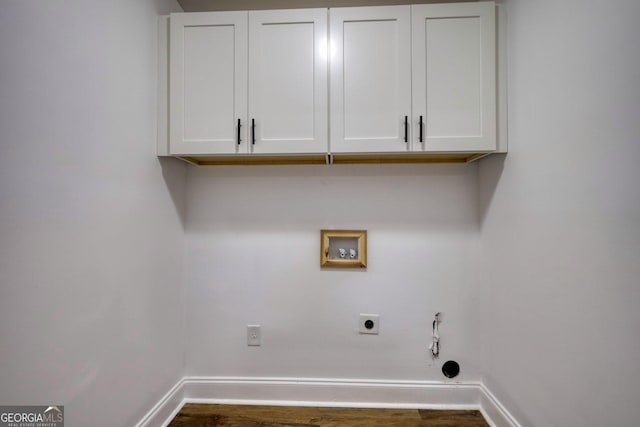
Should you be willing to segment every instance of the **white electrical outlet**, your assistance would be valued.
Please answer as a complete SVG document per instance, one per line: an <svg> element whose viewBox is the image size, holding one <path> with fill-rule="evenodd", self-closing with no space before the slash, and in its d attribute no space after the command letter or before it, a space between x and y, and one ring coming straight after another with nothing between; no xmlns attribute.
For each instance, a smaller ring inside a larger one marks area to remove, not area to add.
<svg viewBox="0 0 640 427"><path fill-rule="evenodd" d="M261 325L247 325L247 346L261 346Z"/></svg>
<svg viewBox="0 0 640 427"><path fill-rule="evenodd" d="M359 327L359 334L379 334L379 325L380 319L378 314L360 314Z"/></svg>

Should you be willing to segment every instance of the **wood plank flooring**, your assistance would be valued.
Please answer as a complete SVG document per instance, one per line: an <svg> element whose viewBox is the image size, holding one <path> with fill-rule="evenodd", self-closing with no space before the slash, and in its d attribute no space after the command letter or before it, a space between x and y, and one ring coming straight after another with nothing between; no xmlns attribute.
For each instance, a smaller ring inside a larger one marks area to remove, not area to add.
<svg viewBox="0 0 640 427"><path fill-rule="evenodd" d="M346 408L298 407L198 404L186 404L169 425L169 427L330 427L342 426L349 427L360 426L383 427L489 427L479 411L469 410L458 411L442 410L366 409Z"/></svg>

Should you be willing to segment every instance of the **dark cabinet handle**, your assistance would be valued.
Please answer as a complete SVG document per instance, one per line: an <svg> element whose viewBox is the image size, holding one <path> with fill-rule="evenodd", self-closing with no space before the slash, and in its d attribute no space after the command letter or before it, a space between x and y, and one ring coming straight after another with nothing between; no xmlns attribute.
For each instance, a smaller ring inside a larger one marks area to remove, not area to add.
<svg viewBox="0 0 640 427"><path fill-rule="evenodd" d="M405 116L404 125L405 125L404 134L404 142L407 143L408 143L408 116Z"/></svg>
<svg viewBox="0 0 640 427"><path fill-rule="evenodd" d="M419 119L419 142L421 143L425 142L423 140L423 116L420 116Z"/></svg>
<svg viewBox="0 0 640 427"><path fill-rule="evenodd" d="M252 145L255 145L255 119L252 118L251 125L252 141Z"/></svg>
<svg viewBox="0 0 640 427"><path fill-rule="evenodd" d="M241 120L239 117L237 120L237 144L240 145L241 143Z"/></svg>

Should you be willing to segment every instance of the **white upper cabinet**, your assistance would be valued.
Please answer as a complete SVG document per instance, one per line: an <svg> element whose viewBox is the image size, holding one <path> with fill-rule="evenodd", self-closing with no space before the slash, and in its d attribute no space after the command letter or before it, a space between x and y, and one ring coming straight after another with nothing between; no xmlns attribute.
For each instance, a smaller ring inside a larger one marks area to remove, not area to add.
<svg viewBox="0 0 640 427"><path fill-rule="evenodd" d="M454 155L452 159L469 160L490 152L505 151L505 89L504 70L497 76L496 5L491 1L442 4L228 12L181 13L171 15L169 33L169 94L167 104L161 99L159 117L169 117L169 149L164 145L159 153L191 158L244 156L239 160L266 158L271 155L323 161L325 153L336 153L326 161L360 157L364 154L386 153L378 158L439 159L445 153ZM500 145L496 144L498 111L500 115ZM166 123L160 123L159 137L166 135ZM160 63L166 65L166 55L160 55ZM497 100L497 83L501 94ZM161 68L160 78L167 72Z"/></svg>
<svg viewBox="0 0 640 427"><path fill-rule="evenodd" d="M169 98L170 120L170 155L190 155L220 153L231 154L247 151L246 113L247 109L247 60L248 56L247 25L247 12L205 13L172 14L170 22L170 81ZM240 120L240 133L238 129L238 120Z"/></svg>
<svg viewBox="0 0 640 427"><path fill-rule="evenodd" d="M324 153L328 151L327 88L328 71L326 54L327 36L327 9L172 14L170 24L170 155L237 154L260 153L276 154L297 153Z"/></svg>
<svg viewBox="0 0 640 427"><path fill-rule="evenodd" d="M411 143L411 57L410 6L383 6L375 7L330 8L330 128L330 152L370 152L409 151Z"/></svg>
<svg viewBox="0 0 640 427"><path fill-rule="evenodd" d="M327 9L303 9L297 10L249 11L249 102L250 152L255 153L322 153L327 151L328 124L327 120L328 74L326 53L327 39Z"/></svg>
<svg viewBox="0 0 640 427"><path fill-rule="evenodd" d="M413 85L412 89L413 103L414 151L490 151L496 149L496 101L495 4L491 2L418 5L412 5Z"/></svg>

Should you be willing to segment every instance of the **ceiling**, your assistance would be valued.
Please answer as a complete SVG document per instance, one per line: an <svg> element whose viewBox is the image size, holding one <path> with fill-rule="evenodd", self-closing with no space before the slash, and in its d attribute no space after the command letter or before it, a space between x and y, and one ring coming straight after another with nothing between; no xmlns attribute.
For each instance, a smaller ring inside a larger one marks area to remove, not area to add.
<svg viewBox="0 0 640 427"><path fill-rule="evenodd" d="M310 8L321 8L351 6L365 6L384 5L403 4L456 2L465 1L475 1L473 0L366 0L177 0L180 4L185 12L212 11L239 10L277 9Z"/></svg>

